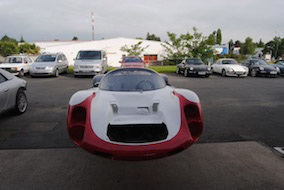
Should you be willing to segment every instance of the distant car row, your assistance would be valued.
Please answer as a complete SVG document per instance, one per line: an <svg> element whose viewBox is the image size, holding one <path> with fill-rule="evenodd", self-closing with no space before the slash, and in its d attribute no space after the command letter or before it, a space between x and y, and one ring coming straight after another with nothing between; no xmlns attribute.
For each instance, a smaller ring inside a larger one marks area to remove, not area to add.
<svg viewBox="0 0 284 190"><path fill-rule="evenodd" d="M24 76L24 74L29 72L31 77L40 76L53 76L57 77L61 73L68 72L68 61L66 57L63 53L46 53L37 57L37 58L34 62L30 57L26 56L8 56L0 66L0 68L20 77ZM106 53L100 50L87 50L85 51L79 51L75 60L74 65L74 76L76 77L82 75L91 75L102 74L107 72L108 68Z"/></svg>
<svg viewBox="0 0 284 190"><path fill-rule="evenodd" d="M247 75L251 75L252 77L259 76L271 76L276 77L284 74L284 62L280 61L274 64L267 64L264 60L258 59L251 59L243 61L240 65L236 60L232 59L219 59L210 67L203 63L201 59L193 58L187 58L177 65L176 73L180 74L183 72L184 76L195 75L209 77L211 73L218 73L225 77L226 76L246 77Z"/></svg>

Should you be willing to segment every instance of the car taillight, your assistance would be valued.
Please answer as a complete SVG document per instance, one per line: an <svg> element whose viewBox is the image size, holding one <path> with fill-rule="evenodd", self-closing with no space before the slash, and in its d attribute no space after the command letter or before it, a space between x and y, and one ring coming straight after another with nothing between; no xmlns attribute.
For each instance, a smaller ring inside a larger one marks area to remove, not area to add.
<svg viewBox="0 0 284 190"><path fill-rule="evenodd" d="M72 139L73 140L78 143L79 143L83 140L85 129L85 127L81 125L75 125L77 126L72 126L69 130L69 134Z"/></svg>
<svg viewBox="0 0 284 190"><path fill-rule="evenodd" d="M194 141L194 142L198 140L199 136L200 137L203 130L203 124L201 120L201 117L199 109L196 104L188 104L184 109L185 114L187 123L188 126L192 137Z"/></svg>
<svg viewBox="0 0 284 190"><path fill-rule="evenodd" d="M80 144L82 141L84 137L85 127L87 113L85 108L80 106L73 108L71 112L71 121L68 128L69 135L73 141L74 141L78 144Z"/></svg>
<svg viewBox="0 0 284 190"><path fill-rule="evenodd" d="M85 124L86 120L86 109L83 107L75 107L72 111L72 123L75 123L79 122L80 123Z"/></svg>

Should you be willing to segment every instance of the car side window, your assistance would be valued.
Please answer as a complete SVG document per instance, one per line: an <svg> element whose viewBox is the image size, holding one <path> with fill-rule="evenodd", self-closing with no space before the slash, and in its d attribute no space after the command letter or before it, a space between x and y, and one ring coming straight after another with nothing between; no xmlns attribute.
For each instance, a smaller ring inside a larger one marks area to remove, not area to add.
<svg viewBox="0 0 284 190"><path fill-rule="evenodd" d="M63 61L66 61L67 59L65 55L63 53L62 55Z"/></svg>
<svg viewBox="0 0 284 190"><path fill-rule="evenodd" d="M7 81L7 80L0 72L0 83L4 83L3 82Z"/></svg>
<svg viewBox="0 0 284 190"><path fill-rule="evenodd" d="M63 60L61 55L59 53L57 60L57 61L62 60Z"/></svg>

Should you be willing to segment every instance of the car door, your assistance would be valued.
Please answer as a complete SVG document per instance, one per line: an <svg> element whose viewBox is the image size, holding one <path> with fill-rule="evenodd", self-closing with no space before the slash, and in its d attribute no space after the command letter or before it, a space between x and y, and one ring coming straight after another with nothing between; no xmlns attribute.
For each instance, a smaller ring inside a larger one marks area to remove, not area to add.
<svg viewBox="0 0 284 190"><path fill-rule="evenodd" d="M212 65L213 71L214 72L219 73L220 61L221 60L217 60L215 63L215 64Z"/></svg>
<svg viewBox="0 0 284 190"><path fill-rule="evenodd" d="M185 61L187 60L183 60L180 65L180 71L184 71L185 69Z"/></svg>
<svg viewBox="0 0 284 190"><path fill-rule="evenodd" d="M59 71L60 74L63 70L63 65L64 65L62 56L60 53L57 58L57 60L56 64Z"/></svg>
<svg viewBox="0 0 284 190"><path fill-rule="evenodd" d="M0 111L1 113L4 109L5 110L7 103L9 95L9 86L7 84L8 79L6 78L0 73Z"/></svg>
<svg viewBox="0 0 284 190"><path fill-rule="evenodd" d="M23 68L25 73L28 72L29 68L29 62L26 56L25 58L24 56L23 61Z"/></svg>
<svg viewBox="0 0 284 190"><path fill-rule="evenodd" d="M103 70L104 68L103 73L105 73L106 72L108 68L107 59L106 52L103 52Z"/></svg>

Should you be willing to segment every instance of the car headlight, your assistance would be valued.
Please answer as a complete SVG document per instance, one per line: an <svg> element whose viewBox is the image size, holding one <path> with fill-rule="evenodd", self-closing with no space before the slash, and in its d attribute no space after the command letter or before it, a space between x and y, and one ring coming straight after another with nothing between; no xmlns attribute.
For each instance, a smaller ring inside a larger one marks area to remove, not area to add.
<svg viewBox="0 0 284 190"><path fill-rule="evenodd" d="M234 71L231 67L230 69L229 67L228 72L233 72Z"/></svg>
<svg viewBox="0 0 284 190"><path fill-rule="evenodd" d="M276 69L279 73L280 71L280 70L277 66Z"/></svg>
<svg viewBox="0 0 284 190"><path fill-rule="evenodd" d="M49 70L53 70L55 68L51 66L47 66L46 69Z"/></svg>
<svg viewBox="0 0 284 190"><path fill-rule="evenodd" d="M16 68L11 68L11 70L15 71L19 70Z"/></svg>
<svg viewBox="0 0 284 190"><path fill-rule="evenodd" d="M103 67L101 65L97 65L97 66L95 67L99 69Z"/></svg>
<svg viewBox="0 0 284 190"><path fill-rule="evenodd" d="M246 67L243 67L247 72L248 68Z"/></svg>
<svg viewBox="0 0 284 190"><path fill-rule="evenodd" d="M259 70L263 71L265 69L263 67L259 67Z"/></svg>
<svg viewBox="0 0 284 190"><path fill-rule="evenodd" d="M190 67L189 70L193 70L193 67Z"/></svg>
<svg viewBox="0 0 284 190"><path fill-rule="evenodd" d="M209 66L207 69L209 72L211 70Z"/></svg>

